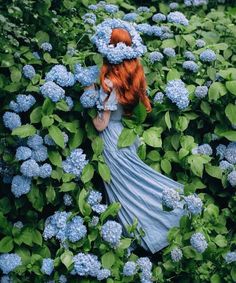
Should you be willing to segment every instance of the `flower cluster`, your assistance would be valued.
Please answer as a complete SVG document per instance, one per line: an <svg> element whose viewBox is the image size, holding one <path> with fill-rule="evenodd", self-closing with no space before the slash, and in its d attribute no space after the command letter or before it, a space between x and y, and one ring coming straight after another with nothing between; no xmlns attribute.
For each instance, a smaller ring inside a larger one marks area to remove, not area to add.
<svg viewBox="0 0 236 283"><path fill-rule="evenodd" d="M99 95L97 90L93 89L86 89L83 93L80 98L80 101L83 107L86 108L91 108L95 106L98 98L98 94Z"/></svg>
<svg viewBox="0 0 236 283"><path fill-rule="evenodd" d="M34 67L31 65L25 65L23 68L23 75L27 78L32 79L35 75L36 73Z"/></svg>
<svg viewBox="0 0 236 283"><path fill-rule="evenodd" d="M171 23L175 23L180 24L186 26L190 23L188 21L185 16L185 15L178 11L174 11L176 12L170 12L167 16L167 21Z"/></svg>
<svg viewBox="0 0 236 283"><path fill-rule="evenodd" d="M3 274L7 274L13 270L17 267L21 265L22 263L21 257L18 254L14 253L2 253L0 256L0 269L2 270Z"/></svg>
<svg viewBox="0 0 236 283"><path fill-rule="evenodd" d="M175 50L173 48L167 47L165 48L164 48L163 52L166 56L171 57L175 57L176 55Z"/></svg>
<svg viewBox="0 0 236 283"><path fill-rule="evenodd" d="M74 216L69 222L69 217L70 217L72 213L70 212L60 211L56 211L53 215L48 217L45 222L45 227L43 232L43 236L45 240L51 239L51 238L55 236L59 241L64 242L65 240L69 240L69 241L74 243L85 237L87 234L87 228L83 223L84 219L80 216Z"/></svg>
<svg viewBox="0 0 236 283"><path fill-rule="evenodd" d="M95 277L100 281L109 277L111 274L110 270L105 268L101 268L101 264L98 259L99 258L95 255L90 253L86 254L79 252L81 253L79 253L73 257L74 268L72 272L72 274L77 274L81 276L90 276Z"/></svg>
<svg viewBox="0 0 236 283"><path fill-rule="evenodd" d="M53 102L57 102L64 98L65 98L65 90L52 81L46 81L40 88L40 90L42 94L45 98L47 97L51 99Z"/></svg>
<svg viewBox="0 0 236 283"><path fill-rule="evenodd" d="M15 113L7 111L3 115L3 122L5 127L10 129L11 130L15 129L16 128L21 126L21 119L19 115Z"/></svg>
<svg viewBox="0 0 236 283"><path fill-rule="evenodd" d="M236 251L232 251L234 252L229 252L224 256L226 257L224 257L227 264L229 264L233 262L236 262Z"/></svg>
<svg viewBox="0 0 236 283"><path fill-rule="evenodd" d="M96 33L92 36L91 40L93 44L95 44L98 49L99 53L106 57L110 63L117 64L121 63L125 59L131 59L139 57L144 54L147 50L146 46L142 45L142 40L140 36L133 25L128 22L118 19L107 19L97 26ZM128 31L131 37L132 41L132 46L127 46L124 42L120 42L115 46L112 44L110 44L111 35L114 28L122 28Z"/></svg>
<svg viewBox="0 0 236 283"><path fill-rule="evenodd" d="M184 197L185 203L186 201L187 209L194 215L196 215L201 213L203 205L202 201L196 194L194 195L190 195L186 197Z"/></svg>
<svg viewBox="0 0 236 283"><path fill-rule="evenodd" d="M152 263L148 257L140 257L136 262L141 271L141 282L145 283L146 282L152 282L152 273L151 271L152 267Z"/></svg>
<svg viewBox="0 0 236 283"><path fill-rule="evenodd" d="M77 148L77 149L72 150L70 154L66 159L65 161L62 161L62 166L63 170L67 173L73 174L78 177L80 177L81 174L83 169L85 166L85 165L90 161L86 160L86 156L87 155L83 154L83 150L81 148Z"/></svg>
<svg viewBox="0 0 236 283"><path fill-rule="evenodd" d="M153 100L154 103L163 103L164 98L164 94L161 92L157 92L154 97Z"/></svg>
<svg viewBox="0 0 236 283"><path fill-rule="evenodd" d="M9 108L13 111L17 113L21 112L25 112L29 110L36 102L35 98L31 95L30 94L28 95L20 94L16 96L16 102L12 100L9 104Z"/></svg>
<svg viewBox="0 0 236 283"><path fill-rule="evenodd" d="M171 10L175 10L178 9L179 5L177 2L171 2L169 5L169 6Z"/></svg>
<svg viewBox="0 0 236 283"><path fill-rule="evenodd" d="M182 250L179 248L177 247L171 250L171 258L174 262L178 262L182 259L183 255Z"/></svg>
<svg viewBox="0 0 236 283"><path fill-rule="evenodd" d="M216 55L214 51L210 49L207 49L201 53L200 54L200 60L204 62L211 62L215 60L216 60Z"/></svg>
<svg viewBox="0 0 236 283"><path fill-rule="evenodd" d="M197 6L204 5L208 3L208 0L184 0L184 4L187 6Z"/></svg>
<svg viewBox="0 0 236 283"><path fill-rule="evenodd" d="M83 15L82 18L84 21L84 23L87 23L93 25L96 23L96 15L92 13L87 13Z"/></svg>
<svg viewBox="0 0 236 283"><path fill-rule="evenodd" d="M197 232L193 234L190 239L190 243L191 245L197 252L202 253L204 252L208 245L207 241L206 241L205 237L202 233L198 232Z"/></svg>
<svg viewBox="0 0 236 283"><path fill-rule="evenodd" d="M171 188L167 189L166 187L162 192L162 204L167 207L171 209L175 209L177 206L180 200L180 196L178 192L175 190Z"/></svg>
<svg viewBox="0 0 236 283"><path fill-rule="evenodd" d="M208 93L208 87L206 86L197 86L195 90L195 95L197 98L201 98L200 99L205 97Z"/></svg>
<svg viewBox="0 0 236 283"><path fill-rule="evenodd" d="M150 8L145 6L140 6L139 8L138 6L137 12L139 13L143 13L148 12L146 13L150 12Z"/></svg>
<svg viewBox="0 0 236 283"><path fill-rule="evenodd" d="M208 155L212 155L213 151L210 145L206 143L204 144L203 144L192 149L192 154L201 154Z"/></svg>
<svg viewBox="0 0 236 283"><path fill-rule="evenodd" d="M71 206L73 201L73 199L67 192L65 195L64 193L63 199L65 206Z"/></svg>
<svg viewBox="0 0 236 283"><path fill-rule="evenodd" d="M129 13L128 13L124 15L123 20L126 21L131 22L135 22L138 16L138 14L133 12Z"/></svg>
<svg viewBox="0 0 236 283"><path fill-rule="evenodd" d="M154 14L152 17L152 20L155 22L161 22L166 20L166 16L165 15L161 13L156 13L158 14Z"/></svg>
<svg viewBox="0 0 236 283"><path fill-rule="evenodd" d="M123 275L126 276L131 276L137 273L137 265L136 263L132 261L127 261L129 262L126 262L123 268Z"/></svg>
<svg viewBox="0 0 236 283"><path fill-rule="evenodd" d="M184 82L180 79L178 79L174 80L168 81L165 91L166 96L174 103L176 103L177 107L180 109L184 109L189 106L189 101L188 97L189 95L188 91L185 87L185 86Z"/></svg>
<svg viewBox="0 0 236 283"><path fill-rule="evenodd" d="M112 248L115 248L119 245L122 233L122 226L118 222L110 220L109 220L104 224L102 225L101 232L103 240L109 243Z"/></svg>
<svg viewBox="0 0 236 283"><path fill-rule="evenodd" d="M56 83L60 86L62 87L66 87L73 86L75 83L75 79L74 75L70 72L69 73L64 65L57 64L59 65L57 65L53 66L50 71L46 73L45 80L46 81L52 81Z"/></svg>
<svg viewBox="0 0 236 283"><path fill-rule="evenodd" d="M54 263L53 259L49 258L44 258L42 262L42 264L41 269L42 273L49 275L51 275L52 271L53 273L54 267Z"/></svg>
<svg viewBox="0 0 236 283"><path fill-rule="evenodd" d="M78 63L76 64L75 65L75 71L74 76L75 74L75 79L83 86L89 86L94 83L95 83L97 79L99 76L100 71L97 65L91 66L86 68L81 66L82 65Z"/></svg>
<svg viewBox="0 0 236 283"><path fill-rule="evenodd" d="M43 42L40 46L40 48L44 51L50 52L52 49L52 45L48 42Z"/></svg>
<svg viewBox="0 0 236 283"><path fill-rule="evenodd" d="M196 46L199 48L201 48L205 46L206 45L205 41L201 39L197 39L196 42Z"/></svg>
<svg viewBox="0 0 236 283"><path fill-rule="evenodd" d="M162 61L161 60L165 57L162 55L163 54L157 51L153 51L155 52L151 52L149 55L149 58L152 64L156 62Z"/></svg>
<svg viewBox="0 0 236 283"><path fill-rule="evenodd" d="M100 204L100 203L102 199L102 193L98 191L94 190L91 190L89 194L88 193L87 201L90 205L92 209L92 210L100 214L106 210L108 206L107 204Z"/></svg>
<svg viewBox="0 0 236 283"><path fill-rule="evenodd" d="M193 61L189 60L182 63L184 64L182 65L184 69L190 71L194 73L197 73L199 68L199 66Z"/></svg>
<svg viewBox="0 0 236 283"><path fill-rule="evenodd" d="M194 54L190 51L185 51L184 54L185 59L187 59L191 61L195 61L195 59L196 59Z"/></svg>

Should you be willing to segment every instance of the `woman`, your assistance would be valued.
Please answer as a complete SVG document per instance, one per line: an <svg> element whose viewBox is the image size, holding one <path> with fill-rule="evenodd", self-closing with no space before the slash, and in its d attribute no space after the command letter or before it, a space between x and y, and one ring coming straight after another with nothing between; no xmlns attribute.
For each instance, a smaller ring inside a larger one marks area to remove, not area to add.
<svg viewBox="0 0 236 283"><path fill-rule="evenodd" d="M183 213L182 207L178 207L169 212L162 210L162 190L165 188L174 188L183 191L183 185L167 177L156 171L141 160L136 151L140 142L139 138L129 147L118 149L117 144L118 139L123 127L121 120L123 115L130 115L140 99L149 113L152 109L149 99L146 94L146 83L143 68L138 58L124 59L118 64L111 63L105 58L100 73L100 78L102 89L109 97L104 100L104 107L102 115L98 115L93 119L93 123L104 142L104 148L103 155L111 173L111 183L104 182L107 195L110 202L121 202L121 208L117 215L124 228L128 224L132 224L135 216L138 220L138 228L142 227L145 233L145 237L141 237L141 244L144 249L153 253L157 252L168 245L167 234L170 228L179 224L179 220ZM113 28L111 34L109 43L115 47L121 42L127 46L132 46L132 39L129 32L123 28ZM95 88L93 85L87 88Z"/></svg>

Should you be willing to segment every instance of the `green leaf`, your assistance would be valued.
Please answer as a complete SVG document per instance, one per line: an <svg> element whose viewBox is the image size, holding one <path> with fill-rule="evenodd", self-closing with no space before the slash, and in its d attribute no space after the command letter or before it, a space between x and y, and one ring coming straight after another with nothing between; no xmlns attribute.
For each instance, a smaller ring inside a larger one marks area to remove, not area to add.
<svg viewBox="0 0 236 283"><path fill-rule="evenodd" d="M40 246L42 246L42 237L41 233L37 230L33 229L32 232L32 236L33 236L32 238L33 242Z"/></svg>
<svg viewBox="0 0 236 283"><path fill-rule="evenodd" d="M52 117L48 116L43 116L41 120L41 121L43 128L46 128L50 126L54 123L54 119Z"/></svg>
<svg viewBox="0 0 236 283"><path fill-rule="evenodd" d="M51 185L50 184L47 188L46 193L46 197L48 201L48 202L52 203L54 200L56 196L55 190L53 186Z"/></svg>
<svg viewBox="0 0 236 283"><path fill-rule="evenodd" d="M180 74L176 69L172 69L168 72L167 77L167 81L178 79L180 79Z"/></svg>
<svg viewBox="0 0 236 283"><path fill-rule="evenodd" d="M88 192L84 189L83 188L79 194L78 204L79 206L80 212L85 216L90 214L91 210L90 206L87 202L86 200L87 198L88 193L86 193Z"/></svg>
<svg viewBox="0 0 236 283"><path fill-rule="evenodd" d="M220 166L214 166L210 164L206 164L205 167L207 173L211 176L221 180L222 178L222 170L218 167Z"/></svg>
<svg viewBox="0 0 236 283"><path fill-rule="evenodd" d="M40 45L44 42L49 42L49 36L46 32L42 31L38 31L35 36L37 38L38 42L38 46L40 47Z"/></svg>
<svg viewBox="0 0 236 283"><path fill-rule="evenodd" d="M101 215L100 217L102 224L106 218L110 216L116 216L121 207L121 204L118 202L115 202L111 203L105 211L101 213Z"/></svg>
<svg viewBox="0 0 236 283"><path fill-rule="evenodd" d="M171 172L172 167L171 169L171 162L170 164L169 160L166 159L162 159L161 162L161 168L166 174L170 174Z"/></svg>
<svg viewBox="0 0 236 283"><path fill-rule="evenodd" d="M15 67L14 66L11 70L11 78L12 82L19 82L22 76L22 72L18 69Z"/></svg>
<svg viewBox="0 0 236 283"><path fill-rule="evenodd" d="M5 236L7 237L2 238L0 242L0 253L8 253L13 250L14 246L13 243L13 239L9 236Z"/></svg>
<svg viewBox="0 0 236 283"><path fill-rule="evenodd" d="M66 192L74 190L76 187L76 183L72 182L68 182L70 183L63 183L60 187L60 192Z"/></svg>
<svg viewBox="0 0 236 283"><path fill-rule="evenodd" d="M30 115L30 119L31 123L39 123L41 121L42 113L42 107L40 106L38 107L37 107L32 111Z"/></svg>
<svg viewBox="0 0 236 283"><path fill-rule="evenodd" d="M210 279L210 283L221 283L222 282L221 277L217 274L213 274L215 275L212 275Z"/></svg>
<svg viewBox="0 0 236 283"><path fill-rule="evenodd" d="M61 261L66 267L68 270L70 266L73 262L73 253L71 251L67 250L60 256Z"/></svg>
<svg viewBox="0 0 236 283"><path fill-rule="evenodd" d="M21 138L23 138L34 135L36 133L36 129L33 125L29 124L24 124L26 125L23 125L12 130L12 135L16 135L20 137Z"/></svg>
<svg viewBox="0 0 236 283"><path fill-rule="evenodd" d="M236 282L236 268L234 265L231 270L230 274L234 282Z"/></svg>
<svg viewBox="0 0 236 283"><path fill-rule="evenodd" d="M227 246L228 242L227 244L227 238L226 240L225 236L221 235L217 235L214 240L214 241L218 246L222 248Z"/></svg>
<svg viewBox="0 0 236 283"><path fill-rule="evenodd" d="M161 137L160 137L163 130L161 127L152 127L143 132L143 138L145 142L145 143L153 147L162 147L162 141Z"/></svg>
<svg viewBox="0 0 236 283"><path fill-rule="evenodd" d="M121 239L120 242L120 243L118 247L122 249L127 249L131 244L132 239L130 238L123 238L125 239Z"/></svg>
<svg viewBox="0 0 236 283"><path fill-rule="evenodd" d="M102 153L103 149L103 141L101 137L99 136L95 138L92 143L92 147L95 154L96 153L98 155Z"/></svg>
<svg viewBox="0 0 236 283"><path fill-rule="evenodd" d="M236 105L231 103L230 103L226 106L225 111L225 113L227 117L232 124L236 124Z"/></svg>
<svg viewBox="0 0 236 283"><path fill-rule="evenodd" d="M203 171L203 164L209 162L201 156L197 155L192 155L188 157L188 162L190 165L192 172L197 176L202 177Z"/></svg>
<svg viewBox="0 0 236 283"><path fill-rule="evenodd" d="M171 127L171 123L169 111L168 110L165 114L165 121L168 128L169 130Z"/></svg>
<svg viewBox="0 0 236 283"><path fill-rule="evenodd" d="M135 140L137 135L135 133L133 129L123 128L121 134L119 135L118 142L117 144L118 148L127 147L133 144Z"/></svg>
<svg viewBox="0 0 236 283"><path fill-rule="evenodd" d="M196 255L196 253L191 246L185 246L184 248L183 246L183 250L182 248L184 256L188 259L189 258L194 258Z"/></svg>
<svg viewBox="0 0 236 283"><path fill-rule="evenodd" d="M175 124L175 128L180 131L182 132L187 129L189 122L189 121L186 117L182 116L179 116Z"/></svg>
<svg viewBox="0 0 236 283"><path fill-rule="evenodd" d="M60 146L62 148L66 147L65 146L64 141L64 137L62 131L56 126L52 125L48 128L49 134L56 144Z"/></svg>
<svg viewBox="0 0 236 283"><path fill-rule="evenodd" d="M66 111L65 112L69 111L69 107L65 100L61 100L57 102L56 105L56 109L58 109L62 111Z"/></svg>
<svg viewBox="0 0 236 283"><path fill-rule="evenodd" d="M104 163L100 162L98 162L98 169L99 173L104 181L108 182L109 183L111 179L110 170L108 166Z"/></svg>
<svg viewBox="0 0 236 283"><path fill-rule="evenodd" d="M59 152L57 151L48 150L48 156L51 163L56 166L61 167L62 167L62 158Z"/></svg>
<svg viewBox="0 0 236 283"><path fill-rule="evenodd" d="M103 268L108 268L108 269L112 267L112 266L115 262L115 256L113 252L111 251L110 251L106 253L101 257L101 260Z"/></svg>
<svg viewBox="0 0 236 283"><path fill-rule="evenodd" d="M146 118L147 114L145 105L141 102L141 101L140 99L138 104L134 109L133 113L135 117L135 120L140 124L144 122Z"/></svg>
<svg viewBox="0 0 236 283"><path fill-rule="evenodd" d="M226 87L229 92L235 95L236 95L236 80L232 81L227 81L226 83Z"/></svg>
<svg viewBox="0 0 236 283"><path fill-rule="evenodd" d="M32 187L30 191L27 195L27 197L32 204L33 207L37 210L41 212L43 210L43 206L44 204L42 192L34 185L32 185Z"/></svg>
<svg viewBox="0 0 236 283"><path fill-rule="evenodd" d="M215 82L211 84L208 92L209 101L214 101L218 100L221 96L224 96L227 92L226 88L225 87L222 83L218 82Z"/></svg>
<svg viewBox="0 0 236 283"><path fill-rule="evenodd" d="M80 146L83 140L84 135L84 131L81 129L80 129L74 134L73 134L69 140L68 144L71 150L76 148Z"/></svg>
<svg viewBox="0 0 236 283"><path fill-rule="evenodd" d="M92 165L88 163L83 169L81 179L83 183L87 183L88 182L93 178L94 173L94 169Z"/></svg>

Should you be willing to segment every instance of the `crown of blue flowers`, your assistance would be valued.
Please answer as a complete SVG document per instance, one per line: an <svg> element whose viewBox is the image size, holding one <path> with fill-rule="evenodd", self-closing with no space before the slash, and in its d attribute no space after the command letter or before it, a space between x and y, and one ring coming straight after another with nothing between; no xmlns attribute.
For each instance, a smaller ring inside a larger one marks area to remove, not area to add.
<svg viewBox="0 0 236 283"><path fill-rule="evenodd" d="M122 20L118 19L106 19L96 27L96 32L91 38L91 42L96 45L99 52L102 56L107 58L108 61L113 64L117 64L121 63L125 59L131 59L139 57L143 55L147 50L146 46L143 43L141 37L132 24ZM125 43L121 42L115 45L110 43L111 35L114 28L120 28L124 29L128 31L131 37L132 41L132 45L128 47Z"/></svg>

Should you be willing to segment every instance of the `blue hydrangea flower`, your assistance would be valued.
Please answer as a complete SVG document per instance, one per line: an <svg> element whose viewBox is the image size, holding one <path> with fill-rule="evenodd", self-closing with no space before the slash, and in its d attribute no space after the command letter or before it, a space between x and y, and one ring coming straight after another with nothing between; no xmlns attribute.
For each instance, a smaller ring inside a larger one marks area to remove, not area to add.
<svg viewBox="0 0 236 283"><path fill-rule="evenodd" d="M175 50L173 48L167 47L168 48L164 48L163 52L166 56L171 57L175 57L176 55Z"/></svg>
<svg viewBox="0 0 236 283"><path fill-rule="evenodd" d="M48 42L43 42L40 47L42 49L44 50L42 51L48 51L49 53L52 49L52 45Z"/></svg>
<svg viewBox="0 0 236 283"><path fill-rule="evenodd" d="M208 87L206 86L197 86L195 90L195 95L197 98L201 98L200 99L205 97L208 93Z"/></svg>
<svg viewBox="0 0 236 283"><path fill-rule="evenodd" d="M226 146L223 144L219 144L216 148L216 155L220 157L219 158L220 160L224 158L225 153L226 149Z"/></svg>
<svg viewBox="0 0 236 283"><path fill-rule="evenodd" d="M117 5L110 4L106 4L104 7L105 11L108 13L113 14L117 12L118 12L119 9Z"/></svg>
<svg viewBox="0 0 236 283"><path fill-rule="evenodd" d="M192 72L197 73L199 68L199 66L193 61L189 60L184 62L183 63L182 67L187 70Z"/></svg>
<svg viewBox="0 0 236 283"><path fill-rule="evenodd" d="M170 12L167 16L167 18L168 22L173 23L181 24L182 25L187 26L189 23L186 17L185 16L185 15L178 11L174 11L176 12Z"/></svg>
<svg viewBox="0 0 236 283"><path fill-rule="evenodd" d="M205 46L206 45L205 41L201 39L197 39L196 42L196 46L199 48L201 48Z"/></svg>
<svg viewBox="0 0 236 283"><path fill-rule="evenodd" d="M27 78L32 79L35 75L36 73L34 67L31 65L26 65L24 66L22 72L23 70L23 75Z"/></svg>
<svg viewBox="0 0 236 283"><path fill-rule="evenodd" d="M94 11L98 9L98 5L92 4L87 7L91 10L95 10Z"/></svg>
<svg viewBox="0 0 236 283"><path fill-rule="evenodd" d="M188 91L185 87L185 86L184 82L180 79L175 79L177 80L172 80L168 82L166 87L165 92L166 96L174 103L176 103L177 107L180 109L184 109L189 106L189 101L188 97L189 95Z"/></svg>
<svg viewBox="0 0 236 283"><path fill-rule="evenodd" d="M46 147L43 145L40 146L40 147L35 150L32 150L32 159L33 159L38 162L42 162L46 160L48 157L47 147Z"/></svg>
<svg viewBox="0 0 236 283"><path fill-rule="evenodd" d="M69 241L73 242L73 243L78 241L83 238L87 235L87 230L86 226L81 223L83 223L83 219L79 216L76 216L72 218L72 219L67 225L66 231L66 235Z"/></svg>
<svg viewBox="0 0 236 283"><path fill-rule="evenodd" d="M99 217L97 216L93 216L90 222L90 223L92 226L96 226L97 225L99 221Z"/></svg>
<svg viewBox="0 0 236 283"><path fill-rule="evenodd" d="M23 176L17 175L13 177L11 186L11 190L15 197L19 198L21 195L26 194L30 191L31 185L31 178L30 178Z"/></svg>
<svg viewBox="0 0 236 283"><path fill-rule="evenodd" d="M93 25L96 23L96 19L97 19L96 15L93 13L87 13L83 15L82 18L85 24L86 23Z"/></svg>
<svg viewBox="0 0 236 283"><path fill-rule="evenodd" d="M178 192L175 190L170 188L168 189L164 188L162 192L162 201L163 205L171 209L175 209L177 206L180 200L180 196Z"/></svg>
<svg viewBox="0 0 236 283"><path fill-rule="evenodd" d="M11 112L8 112L8 111L3 114L3 122L5 127L10 129L11 130L15 129L16 128L21 126L21 119L19 115L15 113Z"/></svg>
<svg viewBox="0 0 236 283"><path fill-rule="evenodd" d="M80 177L81 174L84 167L84 166L90 161L86 160L86 155L84 154L82 149L78 148L79 149L74 149L66 159L65 161L62 161L62 165L63 169L66 173L74 174L75 176Z"/></svg>
<svg viewBox="0 0 236 283"><path fill-rule="evenodd" d="M1 283L13 283L13 280L7 275L5 275L1 277Z"/></svg>
<svg viewBox="0 0 236 283"><path fill-rule="evenodd" d="M193 234L190 239L190 243L191 245L197 252L202 253L204 252L208 245L208 244L206 240L204 235L200 232L197 232Z"/></svg>
<svg viewBox="0 0 236 283"><path fill-rule="evenodd" d="M138 6L137 12L140 13L150 12L150 8L145 6L140 6L139 8Z"/></svg>
<svg viewBox="0 0 236 283"><path fill-rule="evenodd" d="M105 269L100 269L97 274L97 278L100 282L101 281L107 278L111 275L111 271L109 269L103 268Z"/></svg>
<svg viewBox="0 0 236 283"><path fill-rule="evenodd" d="M227 147L225 151L225 159L232 164L234 164L235 166L236 162L236 142L230 142Z"/></svg>
<svg viewBox="0 0 236 283"><path fill-rule="evenodd" d="M51 146L56 145L56 144L52 138L51 138L49 134L46 134L44 137L44 142L46 145L50 145ZM64 140L65 145L67 143L69 139L68 135L64 132L62 132Z"/></svg>
<svg viewBox="0 0 236 283"><path fill-rule="evenodd" d="M38 164L35 160L31 159L25 161L21 164L20 169L20 171L24 176L29 177L34 177L39 176L40 168Z"/></svg>
<svg viewBox="0 0 236 283"><path fill-rule="evenodd" d="M13 226L19 228L17 229L22 229L24 226L22 222L23 221L18 221L14 223Z"/></svg>
<svg viewBox="0 0 236 283"><path fill-rule="evenodd" d="M185 51L184 56L185 58L189 60L194 61L196 60L195 55L190 51Z"/></svg>
<svg viewBox="0 0 236 283"><path fill-rule="evenodd" d="M199 154L212 155L213 151L210 145L205 143L206 144L203 144L192 149L192 154Z"/></svg>
<svg viewBox="0 0 236 283"><path fill-rule="evenodd" d="M152 64L157 61L159 62L160 61L165 57L162 55L163 54L157 51L153 51L155 52L151 52L149 55L149 58Z"/></svg>
<svg viewBox="0 0 236 283"><path fill-rule="evenodd" d="M221 169L222 170L228 172L230 172L234 170L234 165L233 165L227 161L225 160L221 160L219 164L219 166Z"/></svg>
<svg viewBox="0 0 236 283"><path fill-rule="evenodd" d="M109 220L104 224L102 225L101 232L103 240L109 243L112 247L117 247L115 246L119 245L121 236L122 234L122 227L118 222L110 220Z"/></svg>
<svg viewBox="0 0 236 283"><path fill-rule="evenodd" d="M63 200L65 205L67 206L71 206L73 201L73 199L67 192L65 195L64 193Z"/></svg>
<svg viewBox="0 0 236 283"><path fill-rule="evenodd" d="M200 56L200 60L204 62L211 62L215 60L216 60L216 55L214 51L210 49L207 49L201 53Z"/></svg>
<svg viewBox="0 0 236 283"><path fill-rule="evenodd" d="M145 280L150 280L152 275L151 272L152 267L152 263L148 257L140 257L136 262L138 266L141 270L142 271L141 274L141 282L145 282Z"/></svg>
<svg viewBox="0 0 236 283"><path fill-rule="evenodd" d="M45 98L47 97L51 99L53 102L57 102L65 97L65 90L52 81L47 81L47 82L43 84L40 88L40 90L42 94Z"/></svg>
<svg viewBox="0 0 236 283"><path fill-rule="evenodd" d="M70 111L73 107L74 105L74 103L71 97L66 97L65 100L69 108Z"/></svg>
<svg viewBox="0 0 236 283"><path fill-rule="evenodd" d="M58 64L54 66L53 66L49 72L47 74L46 72L45 81L47 82L52 81L56 83L60 86L63 87L67 87L72 86L74 85L76 80L75 79L74 74L71 74L73 73L67 71L67 68L63 65Z"/></svg>
<svg viewBox="0 0 236 283"><path fill-rule="evenodd" d="M54 268L54 263L53 259L49 258L44 258L42 264L41 269L42 273L49 275L53 272Z"/></svg>
<svg viewBox="0 0 236 283"><path fill-rule="evenodd" d="M31 149L36 150L40 148L43 144L43 138L39 135L37 134L35 134L33 135L29 137L28 136L27 143L27 144Z"/></svg>
<svg viewBox="0 0 236 283"><path fill-rule="evenodd" d="M128 13L124 15L123 20L125 21L132 22L136 21L136 20L138 16L138 14L133 12L129 13Z"/></svg>
<svg viewBox="0 0 236 283"><path fill-rule="evenodd" d="M59 283L67 283L67 279L65 275L60 275L59 279Z"/></svg>
<svg viewBox="0 0 236 283"><path fill-rule="evenodd" d="M69 54L67 55L72 56L76 54L77 50L73 47L68 47L67 50L66 54Z"/></svg>
<svg viewBox="0 0 236 283"><path fill-rule="evenodd" d="M0 269L2 270L3 274L7 274L13 270L17 267L21 265L22 265L22 261L20 256L18 254L14 253L2 253L0 256Z"/></svg>
<svg viewBox="0 0 236 283"><path fill-rule="evenodd" d="M25 146L21 146L17 148L15 158L18 160L25 160L31 157L32 152L31 149Z"/></svg>
<svg viewBox="0 0 236 283"><path fill-rule="evenodd" d="M202 200L196 195L190 195L186 197L184 197L184 198L186 202L187 208L193 215L196 215L201 213L203 205Z"/></svg>
<svg viewBox="0 0 236 283"><path fill-rule="evenodd" d="M99 77L100 71L97 65L86 67L87 68L80 66L82 65L78 63L76 64L75 65L75 79L83 85L81 86L89 86L95 82L96 82L97 78Z"/></svg>
<svg viewBox="0 0 236 283"><path fill-rule="evenodd" d="M98 98L98 91L97 91L94 89L88 89L84 91L80 98L80 101L83 107L86 108L91 108L95 106Z"/></svg>
<svg viewBox="0 0 236 283"><path fill-rule="evenodd" d="M161 92L157 92L154 97L154 100L153 98L154 103L163 103L164 98L164 94Z"/></svg>
<svg viewBox="0 0 236 283"><path fill-rule="evenodd" d="M41 178L45 178L50 177L52 172L52 168L50 164L46 163L44 164L41 166L40 165L40 170L39 175Z"/></svg>
<svg viewBox="0 0 236 283"><path fill-rule="evenodd" d="M157 13L152 16L152 20L155 22L161 22L166 20L166 16L164 14L160 13Z"/></svg>
<svg viewBox="0 0 236 283"><path fill-rule="evenodd" d="M171 2L169 5L169 6L171 10L175 10L178 9L179 5L177 2Z"/></svg>
<svg viewBox="0 0 236 283"><path fill-rule="evenodd" d="M236 170L234 170L228 174L227 179L232 187L235 187L236 185Z"/></svg>
<svg viewBox="0 0 236 283"><path fill-rule="evenodd" d="M113 64L117 64L121 63L125 59L131 59L139 57L143 55L147 51L147 47L143 44L142 39L136 29L139 25L136 27L128 22L118 19L105 19L102 23L97 26L95 35L92 35L91 42L97 46L98 51L102 56L106 57L109 62ZM132 41L131 47L121 42L115 45L110 43L112 31L115 28L122 28L128 31L131 37Z"/></svg>
<svg viewBox="0 0 236 283"><path fill-rule="evenodd" d="M137 273L137 268L135 267L137 267L136 263L132 261L127 261L129 262L126 262L123 268L123 275L126 276L131 276Z"/></svg>
<svg viewBox="0 0 236 283"><path fill-rule="evenodd" d="M171 251L171 258L174 262L178 262L182 259L183 255L183 254L180 248L177 247L172 250Z"/></svg>
<svg viewBox="0 0 236 283"><path fill-rule="evenodd" d="M101 202L102 198L102 193L98 191L94 190L91 190L88 196L87 201L87 202L92 206Z"/></svg>
<svg viewBox="0 0 236 283"><path fill-rule="evenodd" d="M207 4L207 1L209 0L184 0L184 4L187 6L196 6L196 7L198 6Z"/></svg>
<svg viewBox="0 0 236 283"><path fill-rule="evenodd" d="M84 276L89 275L93 277L96 277L101 267L101 263L98 261L98 257L96 255L90 254L86 254L79 252L81 253L79 253L73 257L74 267L75 273L81 276Z"/></svg>
<svg viewBox="0 0 236 283"><path fill-rule="evenodd" d="M20 94L16 96L16 102L12 100L9 104L9 108L15 112L17 113L21 112L25 112L29 110L36 102L35 98L31 95L28 95Z"/></svg>
<svg viewBox="0 0 236 283"><path fill-rule="evenodd" d="M226 257L224 257L227 264L229 264L236 261L236 251L232 251L234 252L229 252L224 256Z"/></svg>
<svg viewBox="0 0 236 283"><path fill-rule="evenodd" d="M93 211L97 212L99 214L103 213L107 208L109 206L107 204L103 205L105 204L96 204L91 207Z"/></svg>
<svg viewBox="0 0 236 283"><path fill-rule="evenodd" d="M151 36L152 34L153 36L153 30L151 25L147 23L141 23L143 24L139 24L136 26L136 30L140 32Z"/></svg>

